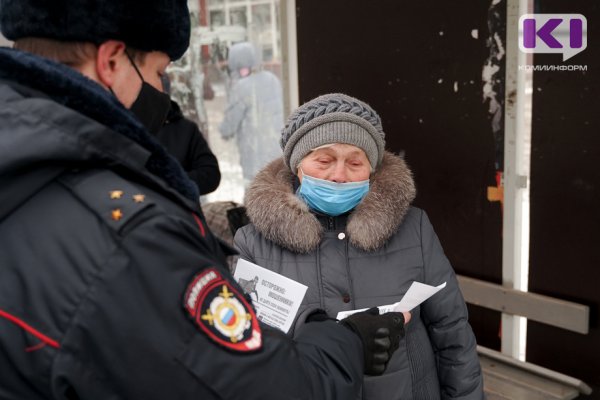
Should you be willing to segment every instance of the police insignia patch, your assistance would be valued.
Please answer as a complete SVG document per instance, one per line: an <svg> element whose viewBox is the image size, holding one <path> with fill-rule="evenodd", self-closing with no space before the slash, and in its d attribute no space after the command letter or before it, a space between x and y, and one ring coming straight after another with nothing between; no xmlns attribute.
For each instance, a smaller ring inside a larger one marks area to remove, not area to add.
<svg viewBox="0 0 600 400"><path fill-rule="evenodd" d="M215 268L210 268L195 276L193 280L188 286L184 298L184 307L186 311L200 328L210 339L227 348L236 351L246 352L259 349L263 345L259 323L253 310L244 297L225 280Z"/></svg>

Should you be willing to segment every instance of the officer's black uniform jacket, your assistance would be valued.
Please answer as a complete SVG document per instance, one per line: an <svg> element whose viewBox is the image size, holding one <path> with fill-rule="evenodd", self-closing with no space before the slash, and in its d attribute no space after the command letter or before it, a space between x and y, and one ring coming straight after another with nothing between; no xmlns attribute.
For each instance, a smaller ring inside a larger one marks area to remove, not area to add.
<svg viewBox="0 0 600 400"><path fill-rule="evenodd" d="M362 351L357 336L332 322L314 322L294 342L262 325L262 347L242 354L217 344L187 315L183 305L186 289L196 274L212 267L230 282L218 244L204 226L195 189L180 167L106 90L66 67L10 49L0 49L0 399L9 399L279 399L351 399L362 376Z"/></svg>

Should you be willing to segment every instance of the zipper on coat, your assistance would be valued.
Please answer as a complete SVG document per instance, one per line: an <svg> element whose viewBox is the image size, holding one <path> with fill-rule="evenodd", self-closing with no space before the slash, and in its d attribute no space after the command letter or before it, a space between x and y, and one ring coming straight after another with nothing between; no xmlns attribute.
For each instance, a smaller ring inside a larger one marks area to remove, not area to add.
<svg viewBox="0 0 600 400"><path fill-rule="evenodd" d="M321 268L320 255L320 243L317 247L316 254L316 259L317 275L319 296L320 308L326 311L327 311L324 303L323 285Z"/></svg>
<svg viewBox="0 0 600 400"><path fill-rule="evenodd" d="M352 309L356 309L356 304L354 292L353 287L353 283L352 278L350 273L349 258L349 239L348 241L346 237L345 242L345 262L349 293L351 301Z"/></svg>
<svg viewBox="0 0 600 400"><path fill-rule="evenodd" d="M327 230L332 231L335 229L335 222L334 217L329 216L328 218L327 216Z"/></svg>

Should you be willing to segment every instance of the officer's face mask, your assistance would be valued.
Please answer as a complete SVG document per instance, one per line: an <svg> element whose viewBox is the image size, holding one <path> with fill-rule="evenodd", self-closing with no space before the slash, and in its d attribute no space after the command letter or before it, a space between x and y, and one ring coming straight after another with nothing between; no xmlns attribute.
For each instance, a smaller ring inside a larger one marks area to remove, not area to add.
<svg viewBox="0 0 600 400"><path fill-rule="evenodd" d="M145 81L143 77L131 56L126 52L127 56L132 64L135 70L142 81L142 87L136 99L130 109L136 116L141 123L146 127L148 131L155 136L164 124L171 106L171 101L168 95L156 89Z"/></svg>
<svg viewBox="0 0 600 400"><path fill-rule="evenodd" d="M345 213L355 208L367 194L369 190L369 180L360 181L356 182L340 183L324 180L313 177L307 175L301 170L303 177L300 187L298 188L297 195L306 202L311 209L330 216L337 216Z"/></svg>

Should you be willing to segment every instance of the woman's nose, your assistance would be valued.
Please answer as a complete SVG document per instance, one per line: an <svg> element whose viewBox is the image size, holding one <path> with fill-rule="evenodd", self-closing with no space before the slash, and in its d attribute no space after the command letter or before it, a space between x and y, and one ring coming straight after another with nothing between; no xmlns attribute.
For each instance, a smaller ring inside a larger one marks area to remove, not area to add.
<svg viewBox="0 0 600 400"><path fill-rule="evenodd" d="M337 183L346 183L348 180L348 175L347 168L344 163L336 163L331 177L330 180Z"/></svg>

